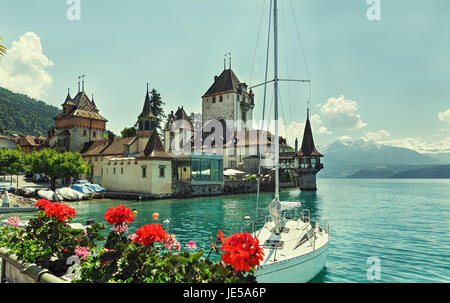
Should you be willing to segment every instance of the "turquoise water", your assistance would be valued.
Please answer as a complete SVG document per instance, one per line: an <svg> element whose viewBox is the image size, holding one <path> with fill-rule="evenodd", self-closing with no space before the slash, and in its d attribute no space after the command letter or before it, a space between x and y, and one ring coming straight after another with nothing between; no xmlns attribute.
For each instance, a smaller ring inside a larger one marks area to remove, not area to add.
<svg viewBox="0 0 450 303"><path fill-rule="evenodd" d="M318 192L301 192L295 189L286 190L281 193L282 200L301 201L303 206L310 209L312 218L328 218L330 225L330 249L326 268L312 282L450 282L450 180L345 179L318 179ZM130 231L134 231L142 225L154 222L151 217L152 213L157 212L161 215L159 221L168 232L176 234L183 246L190 240L196 241L198 246L208 249L210 236L214 236L219 228L227 235L240 231L245 225L244 216L249 215L253 217L255 212L256 194L198 198L182 200L163 200L143 202L119 201L98 201L70 203L77 211L76 222L84 223L88 219L92 218L99 222L106 223L103 215L109 207L120 203L139 210L134 223L130 225ZM380 261L380 280L368 280L367 271L374 263L367 264L368 257L377 257ZM266 207L272 198L272 194L261 194L260 207ZM164 218L171 221L167 224L163 223ZM30 215L19 215L24 218ZM8 217L4 214L0 219Z"/></svg>

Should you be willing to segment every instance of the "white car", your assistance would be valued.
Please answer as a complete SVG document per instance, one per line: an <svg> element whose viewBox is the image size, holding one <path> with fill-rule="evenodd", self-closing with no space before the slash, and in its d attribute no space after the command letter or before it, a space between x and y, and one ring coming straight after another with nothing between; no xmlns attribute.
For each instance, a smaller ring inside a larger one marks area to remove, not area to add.
<svg viewBox="0 0 450 303"><path fill-rule="evenodd" d="M75 184L89 184L91 183L87 180L78 180L73 183Z"/></svg>

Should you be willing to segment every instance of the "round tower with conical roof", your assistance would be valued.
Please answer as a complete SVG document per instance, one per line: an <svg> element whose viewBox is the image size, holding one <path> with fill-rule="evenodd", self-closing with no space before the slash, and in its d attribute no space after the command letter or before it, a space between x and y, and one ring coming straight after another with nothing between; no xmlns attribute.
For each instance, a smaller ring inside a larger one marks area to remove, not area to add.
<svg viewBox="0 0 450 303"><path fill-rule="evenodd" d="M316 174L323 168L323 164L321 163L320 158L324 156L315 149L311 126L309 118L309 109L307 115L301 149L297 152L298 162L298 175L297 184L301 191L313 191L317 190L316 179Z"/></svg>

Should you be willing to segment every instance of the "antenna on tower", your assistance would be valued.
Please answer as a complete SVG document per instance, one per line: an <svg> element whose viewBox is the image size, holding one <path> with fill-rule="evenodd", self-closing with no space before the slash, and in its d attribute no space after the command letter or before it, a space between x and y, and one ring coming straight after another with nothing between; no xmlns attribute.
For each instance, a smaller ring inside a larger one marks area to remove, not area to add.
<svg viewBox="0 0 450 303"><path fill-rule="evenodd" d="M81 76L78 76L78 92L80 92L80 80Z"/></svg>
<svg viewBox="0 0 450 303"><path fill-rule="evenodd" d="M83 75L81 76L82 80L82 91L84 91L84 81L85 75Z"/></svg>
<svg viewBox="0 0 450 303"><path fill-rule="evenodd" d="M224 58L224 71L226 68L226 59L227 53L225 53Z"/></svg>
<svg viewBox="0 0 450 303"><path fill-rule="evenodd" d="M231 53L228 53L229 57L229 69L231 69Z"/></svg>

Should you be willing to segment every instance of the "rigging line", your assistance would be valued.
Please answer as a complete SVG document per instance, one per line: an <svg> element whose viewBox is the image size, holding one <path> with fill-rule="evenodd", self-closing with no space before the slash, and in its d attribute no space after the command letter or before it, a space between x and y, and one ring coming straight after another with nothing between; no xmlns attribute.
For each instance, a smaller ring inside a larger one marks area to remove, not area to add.
<svg viewBox="0 0 450 303"><path fill-rule="evenodd" d="M262 21L263 17L266 0L264 0L261 13L258 29L257 37L256 42L253 58L253 59L250 76L250 87L252 82L252 77L254 69L255 59L256 61L256 55L260 37Z"/></svg>
<svg viewBox="0 0 450 303"><path fill-rule="evenodd" d="M258 171L257 192L257 196L255 216L255 220L259 219L258 218L259 197L260 191L260 184L261 166L262 152L261 150L264 126L266 97L267 84L268 68L268 67L270 48L271 19L272 13L271 14L272 8L272 0L270 0L269 11L269 24L268 29L267 48L266 55L265 78L263 103L262 124L260 134L260 145L259 156ZM256 231L255 234L256 236Z"/></svg>
<svg viewBox="0 0 450 303"><path fill-rule="evenodd" d="M284 5L283 1L281 6L282 16L283 28L284 42L284 46L286 73L287 78L289 79L289 70L287 62L287 40L286 35L285 12ZM289 81L287 84L288 85L287 89L288 95L288 104L290 117L290 121L289 122L292 122L292 111L291 102L292 104L291 89ZM287 136L287 131L286 133L286 138Z"/></svg>
<svg viewBox="0 0 450 303"><path fill-rule="evenodd" d="M297 35L299 42L304 62L305 68L307 74L307 78L310 79L311 79L309 71L305 54L301 38L300 33L297 22L295 17L294 10L292 3L292 0L289 0L292 14L294 21L296 27Z"/></svg>
<svg viewBox="0 0 450 303"><path fill-rule="evenodd" d="M281 109L282 114L284 121L286 121L284 112L283 105L282 106L283 102L281 100L281 95L280 90L278 91L279 97L279 102ZM284 139L288 140L287 139L288 134L286 125L287 123L285 122L283 123L284 125L286 138Z"/></svg>

